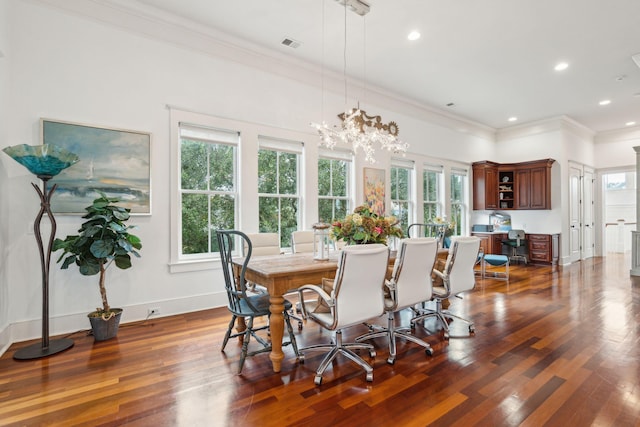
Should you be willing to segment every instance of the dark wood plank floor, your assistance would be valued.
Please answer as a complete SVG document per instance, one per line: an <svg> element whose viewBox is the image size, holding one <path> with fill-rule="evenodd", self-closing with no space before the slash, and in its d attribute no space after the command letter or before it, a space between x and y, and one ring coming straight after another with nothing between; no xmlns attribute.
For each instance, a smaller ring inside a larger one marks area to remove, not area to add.
<svg viewBox="0 0 640 427"><path fill-rule="evenodd" d="M628 254L593 259L564 268L513 266L509 283L489 279L479 280L476 289L464 298L452 300L450 310L476 321L476 336L446 340L419 327L415 333L432 343L435 353L431 358L415 345L399 343L397 364L388 366L385 340L375 340L378 352L374 362L374 381L368 384L362 371L341 357L328 371L322 386L314 386L313 376L322 356L309 353L304 365L296 364L291 348L286 346L282 372L274 375L267 353L247 359L242 376L236 375L239 346L234 340L222 354L220 345L229 317L223 308L123 325L117 339L98 343L84 333L73 334L74 348L46 359L19 362L12 359L13 351L29 343L14 344L0 359L0 425L118 426L323 426L354 425L388 426L640 426L640 286L629 277ZM300 346L330 339L328 334L310 321L297 336ZM355 326L344 337L350 339L366 330ZM465 334L465 327L452 323L452 334Z"/></svg>

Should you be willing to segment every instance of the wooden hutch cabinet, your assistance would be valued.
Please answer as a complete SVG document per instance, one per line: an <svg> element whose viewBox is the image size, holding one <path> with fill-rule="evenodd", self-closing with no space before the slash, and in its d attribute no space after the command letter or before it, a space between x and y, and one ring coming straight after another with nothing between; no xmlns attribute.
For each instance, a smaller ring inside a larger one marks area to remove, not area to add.
<svg viewBox="0 0 640 427"><path fill-rule="evenodd" d="M487 161L473 163L473 208L477 210L492 209L498 209L498 164Z"/></svg>
<svg viewBox="0 0 640 427"><path fill-rule="evenodd" d="M534 161L509 164L500 164L488 161L477 162L473 164L473 210L508 209L515 209L527 210L544 209L551 209L551 167L554 162L553 158Z"/></svg>

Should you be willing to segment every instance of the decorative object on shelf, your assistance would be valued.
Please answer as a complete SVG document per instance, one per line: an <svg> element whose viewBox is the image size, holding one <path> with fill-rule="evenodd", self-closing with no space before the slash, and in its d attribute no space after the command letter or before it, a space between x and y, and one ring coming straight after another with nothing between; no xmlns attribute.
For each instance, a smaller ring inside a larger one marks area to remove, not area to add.
<svg viewBox="0 0 640 427"><path fill-rule="evenodd" d="M130 209L132 214L151 214L150 156L150 134L137 131L107 128L45 119L41 119L42 139L44 144L54 144L78 154L83 160L82 167L77 167L62 173L51 182L58 184L58 198L52 203L51 210L59 214L84 214L84 209L97 195L96 190L100 190L113 197L119 197L122 201L121 206Z"/></svg>
<svg viewBox="0 0 640 427"><path fill-rule="evenodd" d="M507 176L505 176L502 178L502 182L509 182L509 177Z"/></svg>
<svg viewBox="0 0 640 427"><path fill-rule="evenodd" d="M121 269L127 269L131 267L131 254L140 257L138 250L142 247L140 239L129 232L134 226L124 224L130 217L130 209L118 206L119 199L107 197L104 193L99 192L100 196L93 201L92 205L85 208L88 213L82 217L88 220L82 224L78 235L67 236L65 240L55 239L53 246L53 251L64 250L57 262L63 261L61 268L66 269L72 264L77 264L80 274L88 276L99 274L99 289L102 301L102 308L98 308L88 315L92 326L94 338L99 341L114 338L117 332L122 309L111 308L108 302L105 284L106 271L109 266L114 264Z"/></svg>
<svg viewBox="0 0 640 427"><path fill-rule="evenodd" d="M355 154L361 148L365 154L365 160L370 163L375 163L375 150L378 145L383 149L396 153L405 153L409 145L398 139L398 125L394 122L383 123L380 115L368 115L358 104L358 108L352 108L338 115L342 122L338 125L329 126L324 120L321 124L311 123L312 127L317 130L321 138L321 144L331 149L340 144L350 145ZM346 70L347 32L347 8L349 1L344 1L344 38L343 55L344 59L343 70L345 89L345 107L348 103Z"/></svg>
<svg viewBox="0 0 640 427"><path fill-rule="evenodd" d="M385 217L374 213L367 205L363 205L356 208L353 213L348 215L342 220L336 221L332 224L331 237L335 240L342 240L348 244L359 244L378 243L387 244L387 237L403 237L403 233L396 218L392 216Z"/></svg>
<svg viewBox="0 0 640 427"><path fill-rule="evenodd" d="M40 344L36 343L18 350L13 357L19 360L29 360L49 356L60 352L72 347L75 343L70 339L66 338L49 340L49 276L52 247L56 231L56 222L50 207L51 198L56 189L56 184L47 189L49 180L60 172L76 163L79 159L77 155L57 146L48 144L32 146L23 144L4 148L3 151L42 180L42 191L36 184L32 184L40 199L40 209L34 222L34 232L39 251L42 275L42 336ZM46 252L45 253L40 227L42 219L46 212L51 226L49 239Z"/></svg>
<svg viewBox="0 0 640 427"><path fill-rule="evenodd" d="M314 231L314 238L313 249L314 259L321 260L325 260L329 259L329 229L331 226L330 224L322 223L315 223L312 227Z"/></svg>

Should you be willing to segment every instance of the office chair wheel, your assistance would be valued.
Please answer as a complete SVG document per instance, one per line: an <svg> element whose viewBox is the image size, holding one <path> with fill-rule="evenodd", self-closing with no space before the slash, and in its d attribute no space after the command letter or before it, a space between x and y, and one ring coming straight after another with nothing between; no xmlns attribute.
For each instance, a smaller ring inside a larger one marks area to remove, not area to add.
<svg viewBox="0 0 640 427"><path fill-rule="evenodd" d="M298 329L299 331L303 330L303 323L302 321L298 321Z"/></svg>
<svg viewBox="0 0 640 427"><path fill-rule="evenodd" d="M425 351L426 355L431 356L433 356L434 352L432 348L429 348L425 349Z"/></svg>
<svg viewBox="0 0 640 427"><path fill-rule="evenodd" d="M469 325L469 328L468 329L470 334L474 334L475 332L475 330L474 325Z"/></svg>
<svg viewBox="0 0 640 427"><path fill-rule="evenodd" d="M321 385L322 381L322 376L320 375L316 375L314 379L314 383L319 386Z"/></svg>
<svg viewBox="0 0 640 427"><path fill-rule="evenodd" d="M297 358L297 359L300 364L304 364L305 360L305 358L304 354L300 354Z"/></svg>
<svg viewBox="0 0 640 427"><path fill-rule="evenodd" d="M450 336L448 331L443 331L443 337L445 340L449 340Z"/></svg>
<svg viewBox="0 0 640 427"><path fill-rule="evenodd" d="M394 365L395 363L395 358L388 357L390 358L387 359L387 363L391 365Z"/></svg>
<svg viewBox="0 0 640 427"><path fill-rule="evenodd" d="M366 381L368 382L372 382L373 380L373 372L368 372L366 375Z"/></svg>
<svg viewBox="0 0 640 427"><path fill-rule="evenodd" d="M377 357L376 356L376 351L374 349L370 349L372 350L369 350L369 354L371 358Z"/></svg>

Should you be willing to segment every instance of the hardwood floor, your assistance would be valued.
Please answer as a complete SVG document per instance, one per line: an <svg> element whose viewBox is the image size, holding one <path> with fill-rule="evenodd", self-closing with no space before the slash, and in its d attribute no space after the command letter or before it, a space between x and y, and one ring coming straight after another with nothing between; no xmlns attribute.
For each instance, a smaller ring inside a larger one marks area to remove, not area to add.
<svg viewBox="0 0 640 427"><path fill-rule="evenodd" d="M475 291L451 302L450 310L475 321L476 335L446 341L418 326L416 333L433 345L434 355L430 358L415 344L399 342L395 366L386 364L387 350L385 339L375 339L374 382L366 383L364 372L343 357L327 371L322 386L315 386L312 377L323 355L310 352L303 366L296 363L291 347L287 345L281 373L273 374L267 353L248 358L241 376L236 374L240 346L234 340L222 354L220 346L229 318L225 307L122 326L117 339L97 343L84 332L74 334L75 347L63 353L35 361L14 361L12 352L28 343L14 344L0 359L0 425L131 426L320 426L357 425L386 426L640 426L640 285L629 276L629 256L611 255L562 268L513 266L509 283L490 279L478 280ZM297 335L299 346L329 340L329 335L310 321ZM345 341L365 332L365 327L355 327L345 333ZM452 335L466 333L466 327L452 323ZM401 319L408 322L408 311Z"/></svg>

